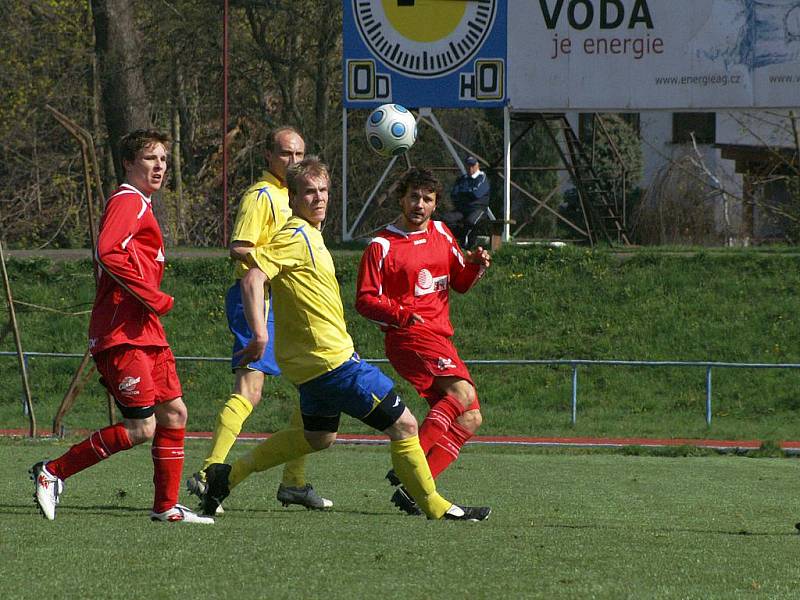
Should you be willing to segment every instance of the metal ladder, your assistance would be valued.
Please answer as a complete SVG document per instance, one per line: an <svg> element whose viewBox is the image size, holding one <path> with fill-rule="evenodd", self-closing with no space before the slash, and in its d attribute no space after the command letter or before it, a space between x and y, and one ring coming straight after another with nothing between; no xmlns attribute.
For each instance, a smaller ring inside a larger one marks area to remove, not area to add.
<svg viewBox="0 0 800 600"><path fill-rule="evenodd" d="M615 195L609 183L597 174L585 149L566 117L564 113L542 113L537 116L543 123L547 132L558 151L562 161L569 172L578 195L590 241L592 245L603 239L612 244L631 245L625 226L624 220L620 213ZM559 137L563 138L564 144L559 143Z"/></svg>

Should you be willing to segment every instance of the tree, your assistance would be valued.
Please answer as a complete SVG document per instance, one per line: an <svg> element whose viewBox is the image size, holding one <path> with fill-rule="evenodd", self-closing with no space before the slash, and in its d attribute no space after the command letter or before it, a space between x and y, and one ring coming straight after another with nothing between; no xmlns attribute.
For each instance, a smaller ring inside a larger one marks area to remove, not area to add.
<svg viewBox="0 0 800 600"><path fill-rule="evenodd" d="M151 106L149 101L142 68L143 52L131 3L126 0L90 0L94 19L95 49L97 55L104 112L117 178L120 182L125 177L117 144L120 138L131 130L150 127L152 123L150 117Z"/></svg>
<svg viewBox="0 0 800 600"><path fill-rule="evenodd" d="M91 34L87 32L87 11L84 3L53 0L22 0L0 14L5 43L0 46L0 149L3 159L0 163L0 237L12 244L23 244L28 246L85 244L88 240L88 229L82 207L82 170L79 147L44 108L49 104L70 115L82 118L89 113L92 103L90 79L91 49Z"/></svg>

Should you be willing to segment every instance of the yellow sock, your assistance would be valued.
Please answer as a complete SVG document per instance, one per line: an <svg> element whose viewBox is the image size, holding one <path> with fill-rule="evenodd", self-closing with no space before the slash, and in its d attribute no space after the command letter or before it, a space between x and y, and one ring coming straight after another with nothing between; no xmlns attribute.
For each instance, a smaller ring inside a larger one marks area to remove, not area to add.
<svg viewBox="0 0 800 600"><path fill-rule="evenodd" d="M425 514L430 518L441 519L452 504L437 493L434 480L431 474L427 461L420 445L418 436L414 436L401 440L394 440L390 442L390 450L394 469L403 484Z"/></svg>
<svg viewBox="0 0 800 600"><path fill-rule="evenodd" d="M305 438L302 430L296 429L285 429L274 434L232 465L229 477L229 487L232 489L252 473L263 471L310 453L314 451Z"/></svg>
<svg viewBox="0 0 800 600"><path fill-rule="evenodd" d="M231 448L235 442L246 420L252 412L253 406L244 396L233 393L218 416L216 428L213 434L211 452L205 460L202 468L203 472L212 463L224 463Z"/></svg>
<svg viewBox="0 0 800 600"><path fill-rule="evenodd" d="M291 487L302 487L306 484L305 475L305 464L306 460L305 455L303 457L288 461L285 464L282 477L282 484ZM290 428L293 429L303 430L303 422L299 402L298 400L292 413L290 421Z"/></svg>

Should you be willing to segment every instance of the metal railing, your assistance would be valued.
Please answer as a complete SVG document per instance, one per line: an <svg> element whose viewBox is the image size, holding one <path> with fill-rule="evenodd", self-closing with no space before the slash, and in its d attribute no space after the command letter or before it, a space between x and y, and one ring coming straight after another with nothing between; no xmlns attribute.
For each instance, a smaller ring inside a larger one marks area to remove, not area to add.
<svg viewBox="0 0 800 600"><path fill-rule="evenodd" d="M464 360L469 365L521 366L526 365L554 366L568 366L572 368L571 385L571 419L573 426L577 421L578 397L578 368L582 366L593 366L664 367L693 368L705 368L706 372L705 382L706 392L706 423L710 426L712 419L712 369L800 369L800 364L792 363L740 363L732 362L664 360L660 361L636 360L546 359L500 359L494 360L480 359ZM48 352L24 352L24 361L31 357L82 358L84 354ZM175 356L178 361L219 362L230 363L230 357L209 357ZM380 359L362 359L370 363L389 363L386 358ZM17 356L17 352L1 351L0 356Z"/></svg>
<svg viewBox="0 0 800 600"><path fill-rule="evenodd" d="M800 364L792 363L744 363L705 361L679 361L675 360L659 361L633 360L615 360L563 359L543 359L541 360L480 360L464 361L469 364L538 365L559 365L572 367L571 420L574 426L577 420L578 367L592 365L647 367L685 367L706 368L705 384L706 388L706 423L710 426L712 418L712 368L768 369L800 369Z"/></svg>

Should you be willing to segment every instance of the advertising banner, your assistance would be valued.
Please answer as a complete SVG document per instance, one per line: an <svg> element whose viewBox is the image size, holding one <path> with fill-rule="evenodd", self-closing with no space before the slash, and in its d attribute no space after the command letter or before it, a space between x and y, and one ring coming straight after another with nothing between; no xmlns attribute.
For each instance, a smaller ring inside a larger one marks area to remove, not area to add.
<svg viewBox="0 0 800 600"><path fill-rule="evenodd" d="M634 111L651 109L704 110L731 108L794 107L800 105L800 0L510 0L508 7L508 99L513 110L529 111L600 110Z"/></svg>

